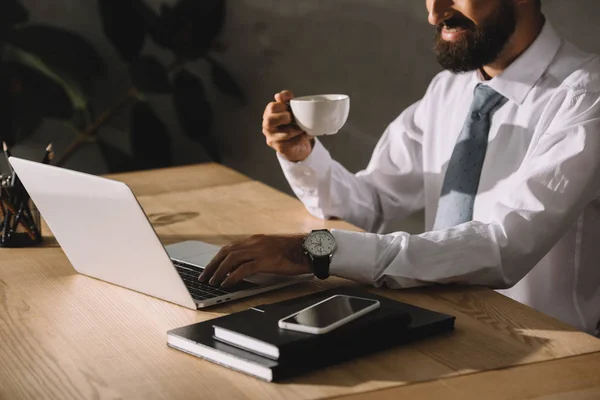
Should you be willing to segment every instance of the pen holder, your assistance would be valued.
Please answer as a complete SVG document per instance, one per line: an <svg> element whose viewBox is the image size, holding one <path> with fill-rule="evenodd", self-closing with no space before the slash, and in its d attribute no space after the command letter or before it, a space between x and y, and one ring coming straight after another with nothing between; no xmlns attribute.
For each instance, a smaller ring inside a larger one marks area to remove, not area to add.
<svg viewBox="0 0 600 400"><path fill-rule="evenodd" d="M24 187L18 181L12 185L10 179L4 179L1 184L0 189L0 247L27 247L39 245L42 241L41 230L41 220L39 211L32 202Z"/></svg>

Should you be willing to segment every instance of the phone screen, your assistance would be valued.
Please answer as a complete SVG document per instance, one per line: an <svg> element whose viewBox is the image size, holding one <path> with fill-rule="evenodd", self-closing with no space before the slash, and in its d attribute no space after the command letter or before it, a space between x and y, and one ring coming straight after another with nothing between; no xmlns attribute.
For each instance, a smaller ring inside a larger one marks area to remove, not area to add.
<svg viewBox="0 0 600 400"><path fill-rule="evenodd" d="M284 322L308 326L318 328L324 328L334 323L373 305L377 301L373 300L352 297L340 296L336 296L301 312L293 316L286 318Z"/></svg>

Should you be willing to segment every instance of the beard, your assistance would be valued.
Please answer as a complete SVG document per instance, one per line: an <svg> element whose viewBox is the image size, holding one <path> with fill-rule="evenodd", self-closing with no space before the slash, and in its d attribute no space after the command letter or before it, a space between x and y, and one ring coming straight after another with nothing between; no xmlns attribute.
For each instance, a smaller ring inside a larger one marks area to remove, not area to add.
<svg viewBox="0 0 600 400"><path fill-rule="evenodd" d="M498 9L484 24L477 26L470 20L465 17L459 16L453 17L436 27L434 48L438 62L443 68L455 73L462 73L476 70L495 61L504 49L516 29L516 12L515 5L509 1L502 0ZM452 42L447 41L442 38L442 31L444 27L465 29L466 33L456 41Z"/></svg>

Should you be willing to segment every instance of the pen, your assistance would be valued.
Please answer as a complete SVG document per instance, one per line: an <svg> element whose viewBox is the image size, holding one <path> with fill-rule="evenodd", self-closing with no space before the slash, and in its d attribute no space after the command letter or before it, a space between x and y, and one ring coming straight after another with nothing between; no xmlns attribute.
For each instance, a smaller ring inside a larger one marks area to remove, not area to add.
<svg viewBox="0 0 600 400"><path fill-rule="evenodd" d="M41 240L41 233L38 227L35 222L34 218L30 209L28 205L26 205L24 211L23 211L26 223L23 224L25 227L32 240Z"/></svg>
<svg viewBox="0 0 600 400"><path fill-rule="evenodd" d="M10 234L11 234L16 230L18 226L21 222L21 219L25 212L25 206L23 205L22 204L19 210L16 214L15 220L11 229ZM27 224L25 220L22 223L22 225L30 238L30 239L35 241L37 236L36 231L32 231L32 226Z"/></svg>
<svg viewBox="0 0 600 400"><path fill-rule="evenodd" d="M41 238L41 234L34 219L28 203L29 203L30 196L18 178L17 177L17 182L14 188L18 196L19 208L16 214L12 229L14 231L20 223L22 224L30 238L35 241L37 238Z"/></svg>
<svg viewBox="0 0 600 400"><path fill-rule="evenodd" d="M5 206L5 200L3 195L4 191L4 182L0 187L0 208L2 216L2 222L0 225L0 232L4 231L3 230L3 228L8 222L8 218L9 216L7 210Z"/></svg>
<svg viewBox="0 0 600 400"><path fill-rule="evenodd" d="M9 147L6 142L2 142L3 151L9 165L11 174L8 176L3 175L1 180L0 197L0 210L3 215L3 221L0 227L1 240L4 242L8 241L17 230L21 226L32 241L41 240L41 233L35 221L29 205L30 196L8 161L11 156L11 152ZM54 157L53 145L51 143L46 147L44 156L41 162L44 164L50 164Z"/></svg>
<svg viewBox="0 0 600 400"><path fill-rule="evenodd" d="M0 214L3 218L6 214L6 209L4 205L4 200L2 196L2 194L0 191ZM1 188L0 186L0 190L2 190Z"/></svg>
<svg viewBox="0 0 600 400"><path fill-rule="evenodd" d="M12 217L12 212L10 204L7 201L7 208L9 208L6 212L2 229L2 242L7 242L5 241L9 238L7 236L8 232L8 228L10 224L10 221Z"/></svg>
<svg viewBox="0 0 600 400"><path fill-rule="evenodd" d="M3 241L7 239L5 232L10 222L10 219L14 214L16 217L12 227L10 231L8 232L9 236L15 231L20 223L21 223L26 232L31 239L35 241L35 239L41 236L34 223L30 221L30 216L28 216L29 207L26 205L26 201L22 201L20 207L18 211L16 211L11 203L7 200L6 204L7 210L7 216L3 230Z"/></svg>

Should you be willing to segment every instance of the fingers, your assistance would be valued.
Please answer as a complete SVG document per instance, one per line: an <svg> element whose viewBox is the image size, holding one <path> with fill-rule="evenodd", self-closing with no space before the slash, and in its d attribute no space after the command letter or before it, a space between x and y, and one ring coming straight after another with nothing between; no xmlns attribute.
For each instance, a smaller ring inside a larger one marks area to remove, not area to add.
<svg viewBox="0 0 600 400"><path fill-rule="evenodd" d="M281 103L285 103L291 100L294 96L293 92L292 92L288 90L284 90L274 95L276 101Z"/></svg>
<svg viewBox="0 0 600 400"><path fill-rule="evenodd" d="M252 261L243 264L236 269L228 275L222 283L220 287L227 288L233 286L241 281L247 277L255 273L258 269L258 264L256 261Z"/></svg>
<svg viewBox="0 0 600 400"><path fill-rule="evenodd" d="M262 121L263 134L267 137L268 141L277 141L290 139L301 134L301 130L293 124L294 120L293 116L289 109L289 106L285 103L294 97L293 92L285 90L275 95L275 102L272 102L267 105L263 114L263 123ZM279 135L275 137L269 136L275 134Z"/></svg>
<svg viewBox="0 0 600 400"><path fill-rule="evenodd" d="M292 139L298 136L306 135L302 130L294 126L289 126L281 127L274 132L270 132L266 130L263 130L263 133L266 139L267 144L272 147L274 144L287 141Z"/></svg>
<svg viewBox="0 0 600 400"><path fill-rule="evenodd" d="M199 279L203 282L210 280L210 284L214 286L229 287L256 273L273 273L289 275L305 274L310 272L310 266L306 257L302 256L301 245L304 239L304 235L288 236L266 235L255 235L223 248L206 267Z"/></svg>
<svg viewBox="0 0 600 400"><path fill-rule="evenodd" d="M271 114L275 114L282 113L288 111L289 111L288 106L288 105L283 103L277 102L270 102L266 107L263 116L263 118Z"/></svg>
<svg viewBox="0 0 600 400"><path fill-rule="evenodd" d="M224 280L229 273L238 269L242 265L248 262L253 261L253 254L246 251L233 251L226 256L215 271L211 278L209 282L210 285L217 286Z"/></svg>
<svg viewBox="0 0 600 400"><path fill-rule="evenodd" d="M263 129L271 131L278 128L279 126L292 124L293 120L291 112L280 112L282 113L268 114L263 117L263 126L262 124Z"/></svg>
<svg viewBox="0 0 600 400"><path fill-rule="evenodd" d="M241 241L222 247L212 260L205 266L204 270L198 278L200 282L205 283L208 281L212 285L218 285L231 271L235 270L241 265L253 260L257 251L252 251L252 247L263 239L263 235L253 235Z"/></svg>
<svg viewBox="0 0 600 400"><path fill-rule="evenodd" d="M222 247L213 259L205 266L204 271L200 275L198 279L200 282L205 283L208 279L212 277L214 273L218 268L221 263L229 254L233 249L235 245L228 245L223 247Z"/></svg>
<svg viewBox="0 0 600 400"><path fill-rule="evenodd" d="M286 154L290 151L298 147L303 144L308 144L311 140L309 136L303 132L300 134L295 136L290 139L289 138L278 140L267 140L267 143L270 147L283 154Z"/></svg>

